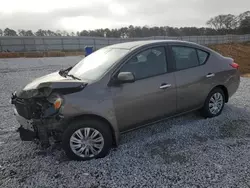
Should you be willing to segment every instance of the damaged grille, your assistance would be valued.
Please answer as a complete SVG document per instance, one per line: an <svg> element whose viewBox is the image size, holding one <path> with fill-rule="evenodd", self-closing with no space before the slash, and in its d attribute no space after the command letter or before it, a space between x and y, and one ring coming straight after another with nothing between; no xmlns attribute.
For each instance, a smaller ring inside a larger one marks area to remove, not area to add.
<svg viewBox="0 0 250 188"><path fill-rule="evenodd" d="M15 102L15 106L17 111L19 115L27 119L31 119L32 115L32 110L30 106L29 101L28 101L24 99L16 98Z"/></svg>
<svg viewBox="0 0 250 188"><path fill-rule="evenodd" d="M26 99L17 97L18 96L14 93L11 98L11 103L15 105L17 113L21 116L28 120L33 119L38 119L53 115L56 111L57 112L53 107L53 106L45 97L33 98Z"/></svg>
<svg viewBox="0 0 250 188"><path fill-rule="evenodd" d="M38 98L34 99L35 98L28 99L24 99L13 96L12 99L12 104L14 104L19 115L29 120L30 119L40 119L44 114L45 109L47 109L52 106L51 105L46 99L42 98Z"/></svg>

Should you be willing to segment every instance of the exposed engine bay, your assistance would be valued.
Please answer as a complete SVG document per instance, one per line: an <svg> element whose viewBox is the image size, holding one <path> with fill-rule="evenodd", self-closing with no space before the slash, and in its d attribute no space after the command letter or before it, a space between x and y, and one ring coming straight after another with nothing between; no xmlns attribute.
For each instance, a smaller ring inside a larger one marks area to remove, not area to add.
<svg viewBox="0 0 250 188"><path fill-rule="evenodd" d="M64 117L60 114L60 110L62 106L63 99L59 95L55 94L51 95L49 98L43 97L26 99L18 98L16 94L13 94L12 98L12 102L15 106L17 114L16 115L22 117L26 119L28 124L30 124L30 128L25 130L22 124L18 130L20 133L21 140L28 141L35 139L39 139L43 147L49 146L49 141L48 139L50 135L55 137L57 133L60 133L60 129L56 132L56 124ZM22 123L25 124L27 123Z"/></svg>
<svg viewBox="0 0 250 188"><path fill-rule="evenodd" d="M52 82L42 82L38 81L38 83L34 82L26 86L23 90L13 93L11 98L11 102L15 107L14 111L17 119L20 124L20 128L18 129L20 136L23 141L30 141L36 139L38 139L43 147L49 147L49 137L53 136L54 140L58 140L58 139L63 131L62 127L63 123L62 121L64 118L61 112L63 109L64 100L62 96L72 93L80 91L88 84L75 80L70 80L60 80ZM58 73L54 76L57 77Z"/></svg>

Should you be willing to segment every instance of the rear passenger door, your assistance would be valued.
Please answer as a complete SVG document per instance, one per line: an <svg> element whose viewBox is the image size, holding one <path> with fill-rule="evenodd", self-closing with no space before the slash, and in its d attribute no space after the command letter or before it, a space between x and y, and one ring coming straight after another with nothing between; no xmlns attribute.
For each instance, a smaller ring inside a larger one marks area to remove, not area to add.
<svg viewBox="0 0 250 188"><path fill-rule="evenodd" d="M179 113L189 111L194 109L199 108L203 105L205 99L209 91L209 84L207 84L206 69L206 62L209 56L210 55L206 52L191 46L179 45L170 45L170 50L172 53L172 59L174 63L175 75L176 79L177 95L177 112Z"/></svg>

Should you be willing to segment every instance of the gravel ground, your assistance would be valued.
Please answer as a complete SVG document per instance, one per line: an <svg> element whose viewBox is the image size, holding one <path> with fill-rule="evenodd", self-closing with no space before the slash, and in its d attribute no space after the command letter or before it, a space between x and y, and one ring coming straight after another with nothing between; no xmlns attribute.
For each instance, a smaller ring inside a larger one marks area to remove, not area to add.
<svg viewBox="0 0 250 188"><path fill-rule="evenodd" d="M115 149L105 158L83 162L69 161L59 145L52 146L46 151L40 151L36 144L29 142L21 142L16 131L18 125L13 115L13 111L9 101L11 92L23 86L30 81L35 78L75 63L82 57L69 57L63 58L13 59L0 60L0 141L0 187L30 187L34 188L75 187L89 188L106 187L195 187L233 187L250 188L250 87L250 79L242 78L241 84L238 91L226 106L221 116L209 120L202 119L196 112L172 119L123 135L119 147Z"/></svg>

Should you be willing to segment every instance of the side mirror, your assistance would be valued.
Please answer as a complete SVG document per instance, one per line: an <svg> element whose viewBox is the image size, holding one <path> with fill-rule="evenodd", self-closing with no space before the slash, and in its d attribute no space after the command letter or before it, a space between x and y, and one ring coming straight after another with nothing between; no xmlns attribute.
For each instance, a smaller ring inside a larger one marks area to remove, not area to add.
<svg viewBox="0 0 250 188"><path fill-rule="evenodd" d="M132 72L120 72L117 77L118 80L122 83L133 83L135 80L135 78Z"/></svg>

